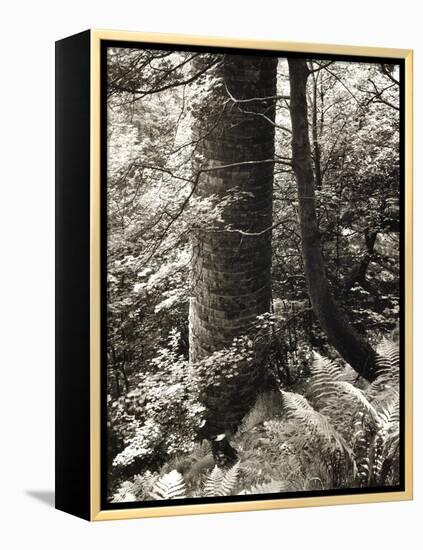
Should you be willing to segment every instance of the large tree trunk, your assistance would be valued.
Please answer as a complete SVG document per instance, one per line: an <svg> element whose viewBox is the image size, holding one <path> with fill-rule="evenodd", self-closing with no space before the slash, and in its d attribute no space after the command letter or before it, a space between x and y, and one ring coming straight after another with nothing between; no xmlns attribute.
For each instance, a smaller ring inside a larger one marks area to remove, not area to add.
<svg viewBox="0 0 423 550"><path fill-rule="evenodd" d="M329 341L346 361L361 375L370 381L375 378L375 352L367 342L360 338L339 308L332 295L326 273L321 248L316 212L315 185L309 136L306 93L307 80L309 72L305 61L300 59L288 59L291 92L290 109L292 128L292 161L297 182L303 257L308 290L313 309L316 316L327 336Z"/></svg>
<svg viewBox="0 0 423 550"><path fill-rule="evenodd" d="M209 86L207 98L194 113L193 136L198 143L194 166L196 196L204 198L214 196L216 201L232 197L231 203L224 208L221 222L199 229L194 237L192 268L192 295L190 307L190 359L194 369L196 363L217 351L230 346L234 338L247 333L257 315L269 311L271 296L271 231L262 231L272 226L272 205L275 99L242 101L248 99L269 97L276 95L276 59L268 57L225 55L222 62L214 68L204 84ZM254 402L260 387L260 359L256 356L256 365L246 365L239 377L227 381L224 388L207 389L204 399L207 409L206 437L234 429ZM204 57L195 64L206 63L208 59ZM261 233L255 236L242 233Z"/></svg>

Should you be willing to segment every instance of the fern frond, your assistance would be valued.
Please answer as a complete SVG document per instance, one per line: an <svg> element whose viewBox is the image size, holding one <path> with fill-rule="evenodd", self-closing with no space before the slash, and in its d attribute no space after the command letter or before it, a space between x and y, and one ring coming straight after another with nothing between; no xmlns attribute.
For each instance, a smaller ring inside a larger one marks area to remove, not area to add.
<svg viewBox="0 0 423 550"><path fill-rule="evenodd" d="M310 437L315 437L326 441L330 447L338 447L348 454L351 454L351 451L341 435L332 425L327 417L317 411L308 403L307 399L299 394L289 392L281 391L283 398L285 410L288 418L297 420Z"/></svg>
<svg viewBox="0 0 423 550"><path fill-rule="evenodd" d="M395 423L399 423L400 419L400 401L398 392L396 392L390 399L379 404L379 416L383 425L384 429L387 430Z"/></svg>
<svg viewBox="0 0 423 550"><path fill-rule="evenodd" d="M374 441L373 450L372 478L375 483L379 482L380 475L383 467L384 459L384 439L383 434L378 434Z"/></svg>
<svg viewBox="0 0 423 550"><path fill-rule="evenodd" d="M219 466L214 466L213 470L207 477L204 486L204 496L219 496L219 492L223 481L224 475L223 470L218 467Z"/></svg>
<svg viewBox="0 0 423 550"><path fill-rule="evenodd" d="M112 501L113 503L128 502L132 502L137 500L134 489L134 483L130 481L124 481L120 486L118 490L114 495Z"/></svg>
<svg viewBox="0 0 423 550"><path fill-rule="evenodd" d="M282 481L272 480L268 482L256 485L255 485L238 493L238 495L246 495L267 494L271 494L283 492L287 492L289 489L289 485Z"/></svg>
<svg viewBox="0 0 423 550"><path fill-rule="evenodd" d="M302 395L291 392L281 391L284 402L284 407L288 418L297 420L311 435L319 435L326 439L330 440L333 430L327 418L316 411Z"/></svg>
<svg viewBox="0 0 423 550"><path fill-rule="evenodd" d="M340 365L314 352L314 358L310 369L312 375L308 388L307 395L319 409L328 404L337 395L338 389L335 383L343 376L344 370Z"/></svg>
<svg viewBox="0 0 423 550"><path fill-rule="evenodd" d="M399 451L400 439L399 435L399 430L391 433L387 435L385 442L385 448L386 460L391 460Z"/></svg>
<svg viewBox="0 0 423 550"><path fill-rule="evenodd" d="M366 396L367 394L370 400L381 396L385 397L398 389L400 372L400 358L398 345L395 343L385 339L378 345L375 362L375 367L377 374L377 378L366 388Z"/></svg>
<svg viewBox="0 0 423 550"><path fill-rule="evenodd" d="M383 401L388 399L393 396L398 392L399 382L392 377L390 373L383 373L378 376L371 384L369 384L365 390L365 394L368 399L372 402Z"/></svg>
<svg viewBox="0 0 423 550"><path fill-rule="evenodd" d="M312 365L310 369L312 376L312 387L313 393L316 393L318 398L323 396L321 395L327 387L328 382L332 382L339 379L342 375L343 370L338 364L328 359L323 357L319 353L314 352Z"/></svg>
<svg viewBox="0 0 423 550"><path fill-rule="evenodd" d="M400 366L400 357L398 344L384 338L377 348L376 366L378 372L385 372L387 371L393 374L398 375Z"/></svg>
<svg viewBox="0 0 423 550"><path fill-rule="evenodd" d="M340 381L334 383L336 388L337 388L346 395L350 397L355 400L355 401L364 412L368 414L371 419L377 424L379 424L380 420L378 412L372 404L366 397L363 391L348 382Z"/></svg>
<svg viewBox="0 0 423 550"><path fill-rule="evenodd" d="M212 471L207 477L204 486L204 496L227 496L231 494L237 482L239 472L240 462L237 462L230 468L226 472L217 466L214 467Z"/></svg>
<svg viewBox="0 0 423 550"><path fill-rule="evenodd" d="M220 496L226 496L231 494L237 482L240 464L240 462L236 462L230 469L228 469L225 473L222 483L221 494Z"/></svg>
<svg viewBox="0 0 423 550"><path fill-rule="evenodd" d="M357 407L362 410L377 424L379 421L378 414L375 408L362 391L350 382L342 379L345 374L345 370L336 363L315 353L315 359L311 367L312 377L309 384L308 394L313 402L321 412L328 414L332 421L336 420L339 410L346 411L350 410L353 415L356 411Z"/></svg>
<svg viewBox="0 0 423 550"><path fill-rule="evenodd" d="M313 354L313 361L311 367L311 371L313 375L324 374L331 378L330 379L334 380L338 379L342 377L344 373L344 369L336 362L322 356L315 351Z"/></svg>
<svg viewBox="0 0 423 550"><path fill-rule="evenodd" d="M172 470L172 471L158 479L153 487L150 495L155 500L164 500L182 498L186 497L186 488L183 476L176 470Z"/></svg>

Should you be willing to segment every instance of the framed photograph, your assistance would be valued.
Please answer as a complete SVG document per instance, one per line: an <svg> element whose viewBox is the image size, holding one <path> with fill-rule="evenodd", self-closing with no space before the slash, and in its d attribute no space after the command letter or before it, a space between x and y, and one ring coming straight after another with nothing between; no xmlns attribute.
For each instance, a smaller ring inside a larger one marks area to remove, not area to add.
<svg viewBox="0 0 423 550"><path fill-rule="evenodd" d="M92 30L56 42L56 507L85 519L98 520L412 499L412 50L274 42Z"/></svg>

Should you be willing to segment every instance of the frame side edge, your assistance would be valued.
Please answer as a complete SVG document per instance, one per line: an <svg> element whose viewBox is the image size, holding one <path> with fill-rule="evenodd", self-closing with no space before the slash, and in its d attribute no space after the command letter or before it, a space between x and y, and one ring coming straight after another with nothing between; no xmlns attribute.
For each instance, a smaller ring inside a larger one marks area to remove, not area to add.
<svg viewBox="0 0 423 550"><path fill-rule="evenodd" d="M405 491L409 498L413 499L413 54L413 50L407 50L405 57L405 147L404 155L405 171L405 288L405 348L406 352L405 359L406 386L405 391Z"/></svg>
<svg viewBox="0 0 423 550"><path fill-rule="evenodd" d="M55 409L56 418L55 435L55 464L56 508L85 519L89 519L89 281L89 102L89 81L90 69L89 42L90 32L87 31L56 42L55 80L56 150L55 186L56 232L56 312Z"/></svg>

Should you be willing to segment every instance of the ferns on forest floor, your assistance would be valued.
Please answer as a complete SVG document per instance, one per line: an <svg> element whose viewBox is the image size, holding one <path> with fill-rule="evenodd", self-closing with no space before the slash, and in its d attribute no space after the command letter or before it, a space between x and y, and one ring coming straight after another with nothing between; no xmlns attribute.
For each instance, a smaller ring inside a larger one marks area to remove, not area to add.
<svg viewBox="0 0 423 550"><path fill-rule="evenodd" d="M183 476L176 470L172 470L172 471L158 479L152 489L150 494L153 500L166 500L186 497L186 485Z"/></svg>
<svg viewBox="0 0 423 550"><path fill-rule="evenodd" d="M231 494L235 487L238 479L239 467L239 461L230 468L225 471L217 466L215 466L211 473L207 477L204 486L204 496L227 496Z"/></svg>
<svg viewBox="0 0 423 550"><path fill-rule="evenodd" d="M221 469L213 464L213 459L207 444L197 444L191 454L184 454L170 461L156 474L146 473L122 484L114 494L114 501L120 501L204 497L310 491L340 488L392 485L398 484L400 431L399 370L399 353L395 344L385 341L379 346L376 364L379 375L373 383L365 384L361 379L357 385L350 369L315 354L310 370L311 375L305 387L304 395L281 390L280 414L269 418L266 400L263 396L247 417L233 440L240 460L230 468Z"/></svg>
<svg viewBox="0 0 423 550"><path fill-rule="evenodd" d="M397 346L385 340L378 349L376 368L380 374L375 381L363 390L345 380L345 371L335 363L316 354L311 369L312 374L306 394L307 398L285 394L287 416L295 418L300 426L304 439L320 438L326 444L317 444L320 454L325 457L334 487L355 484L366 486L397 483L398 471L399 417L399 395L398 390L399 368L399 354ZM303 438L300 434L299 438L300 444Z"/></svg>

